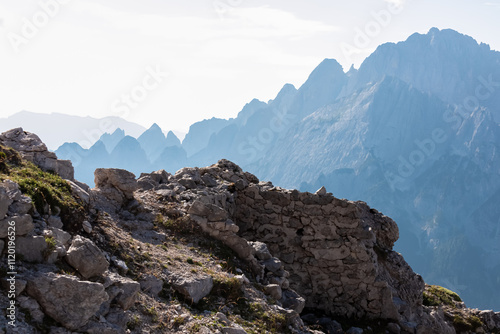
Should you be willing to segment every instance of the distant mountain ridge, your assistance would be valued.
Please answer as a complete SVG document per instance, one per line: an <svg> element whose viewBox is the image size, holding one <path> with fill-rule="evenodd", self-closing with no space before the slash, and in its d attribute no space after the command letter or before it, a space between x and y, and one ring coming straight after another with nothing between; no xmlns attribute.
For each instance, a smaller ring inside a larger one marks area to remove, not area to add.
<svg viewBox="0 0 500 334"><path fill-rule="evenodd" d="M106 133L111 133L118 129L122 130L129 135L136 137L147 129L135 123L130 122L118 117L109 117L99 118L75 116L57 113L45 114L26 111L22 111L5 118L0 118L0 132L21 126L28 131L38 134L50 149L54 150L66 142L78 142L84 147L88 148L94 144L100 137ZM58 125L57 131L50 125Z"/></svg>
<svg viewBox="0 0 500 334"><path fill-rule="evenodd" d="M334 59L325 59L311 74L306 82L298 89L288 84L284 86L275 99L267 102L253 100L243 108L236 118L228 120L211 119L193 124L181 146L166 147L156 161L124 167L136 173L162 168L174 173L176 166L206 166L215 159L228 158L263 179L271 179L276 185L313 192L323 185L338 197L365 201L395 219L399 223L401 237L395 248L402 251L410 264L430 282L447 286L459 292L469 304L483 308L500 308L500 206L500 157L500 53L456 31L432 28L427 34L414 34L404 42L383 44L365 60L358 70L351 68L346 74ZM92 158L104 153L99 145L92 154ZM159 152L152 143L148 150ZM60 149L57 156L66 157Z"/></svg>
<svg viewBox="0 0 500 334"><path fill-rule="evenodd" d="M65 159L72 160L75 167L75 174L77 178L90 185L94 185L93 173L96 168L104 167L111 168L120 168L126 165L129 170L138 175L143 172L155 170L163 168L171 170L180 166L187 161L187 157L186 152L182 149L180 141L172 131L168 132L167 136L164 135L161 129L157 124L153 124L150 128L142 133L137 139L131 136L125 135L124 131L120 129L115 130L112 134L106 133L101 136L98 141L88 149L84 149L78 143L66 143L61 146L54 152Z"/></svg>

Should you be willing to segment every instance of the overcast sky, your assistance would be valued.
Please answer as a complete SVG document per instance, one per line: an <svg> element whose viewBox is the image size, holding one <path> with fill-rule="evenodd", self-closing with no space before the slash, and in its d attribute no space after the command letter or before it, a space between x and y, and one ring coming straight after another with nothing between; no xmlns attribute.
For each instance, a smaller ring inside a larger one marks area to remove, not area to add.
<svg viewBox="0 0 500 334"><path fill-rule="evenodd" d="M500 51L500 0L445 0L441 1L419 0L357 0L347 1L325 0L276 0L272 1L250 0L103 0L99 1L85 0L0 0L0 117L8 116L22 110L44 113L55 112L94 117L119 116L148 127L155 121L165 130L186 131L193 122L213 117L234 118L245 104L255 98L265 101L274 98L284 83L292 83L298 88L323 58L336 58L347 72L352 63L356 67L381 43L403 41L414 32L425 33L432 27L456 29Z"/></svg>

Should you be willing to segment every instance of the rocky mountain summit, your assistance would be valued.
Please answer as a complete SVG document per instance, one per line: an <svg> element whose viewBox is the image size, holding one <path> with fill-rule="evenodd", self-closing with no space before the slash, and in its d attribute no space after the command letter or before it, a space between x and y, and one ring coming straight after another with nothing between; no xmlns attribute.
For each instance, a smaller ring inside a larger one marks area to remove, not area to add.
<svg viewBox="0 0 500 334"><path fill-rule="evenodd" d="M96 168L94 189L73 179L71 163L56 158L35 135L17 128L0 135L0 236L2 289L0 305L8 314L0 319L4 333L344 333L498 333L500 329L500 313L467 309L455 293L437 286L428 286L392 248L399 235L397 223L362 202L353 202L336 198L323 187L313 194L280 188L259 180L230 161L222 160L209 167L180 169L174 175L161 170L136 176L124 169ZM8 310L13 300L16 306L14 313ZM15 238L9 233L15 224ZM17 272L14 280L9 272ZM15 262L9 255L16 253Z"/></svg>

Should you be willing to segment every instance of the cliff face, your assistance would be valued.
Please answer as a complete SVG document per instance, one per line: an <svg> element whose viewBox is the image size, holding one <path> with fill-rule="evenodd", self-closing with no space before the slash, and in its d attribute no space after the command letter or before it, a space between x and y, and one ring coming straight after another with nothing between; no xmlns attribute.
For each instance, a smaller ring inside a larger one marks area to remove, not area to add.
<svg viewBox="0 0 500 334"><path fill-rule="evenodd" d="M133 332L241 333L256 332L305 333L336 333L380 330L392 333L456 333L482 329L485 333L500 329L500 312L467 310L459 297L443 289L429 288L392 247L398 238L398 228L395 222L363 203L337 199L323 188L314 194L279 188L258 179L227 160L202 168L183 168L173 175L162 170L136 177L132 173L118 169L96 169L94 188L44 172L40 168L58 173L61 169L50 169L38 159L31 159L39 168L20 157L31 157L31 142L38 153L53 159L50 166L66 166L64 177L71 176L71 166L50 155L35 135L16 129L0 136L1 161L0 222L2 230L13 220L17 225L16 253L23 255L17 259L16 300L20 307L16 322L19 333L65 333L69 331L118 333ZM7 235L0 234L0 247L5 257ZM2 293L0 304L6 308L10 297ZM43 182L36 188L26 186L36 179ZM13 329L2 319L0 323L8 330ZM349 329L355 324L364 329Z"/></svg>

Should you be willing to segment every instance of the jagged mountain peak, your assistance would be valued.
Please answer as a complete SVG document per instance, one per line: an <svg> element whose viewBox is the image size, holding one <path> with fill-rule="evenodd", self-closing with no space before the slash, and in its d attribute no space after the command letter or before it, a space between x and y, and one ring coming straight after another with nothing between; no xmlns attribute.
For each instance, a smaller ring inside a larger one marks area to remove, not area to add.
<svg viewBox="0 0 500 334"><path fill-rule="evenodd" d="M274 100L272 101L278 101L282 100L282 99L294 94L298 91L294 85L289 83L286 83L281 89Z"/></svg>
<svg viewBox="0 0 500 334"><path fill-rule="evenodd" d="M124 137L125 135L125 131L123 129L119 128L118 128L110 135L113 136L120 136Z"/></svg>
<svg viewBox="0 0 500 334"><path fill-rule="evenodd" d="M124 130L120 128L118 128L112 133L105 133L100 137L99 141L103 143L108 153L111 153L119 142L126 136Z"/></svg>
<svg viewBox="0 0 500 334"><path fill-rule="evenodd" d="M177 136L172 132L174 131L170 131L167 133L166 140L166 146L168 147L172 146L176 146L180 147L181 146L181 142Z"/></svg>
<svg viewBox="0 0 500 334"><path fill-rule="evenodd" d="M313 70L304 84L301 88L309 85L315 83L338 78L344 78L345 74L342 67L337 60L333 59L326 58Z"/></svg>
<svg viewBox="0 0 500 334"><path fill-rule="evenodd" d="M397 77L423 91L434 94L446 102L460 104L467 95L474 96L476 87L481 83L480 78L487 78L492 75L500 77L500 53L493 51L486 44L479 44L473 38L450 29L442 29L433 28L426 34L415 33L404 41L396 43L387 43L380 46L362 63L359 70L349 83L348 95L366 84L380 81L386 75Z"/></svg>
<svg viewBox="0 0 500 334"><path fill-rule="evenodd" d="M251 116L257 111L266 107L267 103L264 102L257 99L253 99L253 100L245 105L242 110L238 113L238 117L233 121L237 123L237 124L244 125Z"/></svg>
<svg viewBox="0 0 500 334"><path fill-rule="evenodd" d="M152 129L157 129L161 130L160 126L156 123L153 123L149 129L151 130Z"/></svg>
<svg viewBox="0 0 500 334"><path fill-rule="evenodd" d="M160 139L165 137L162 130L157 123L154 123L153 125L144 132L138 138L139 142L144 139L144 140L148 140L153 138L156 139Z"/></svg>

